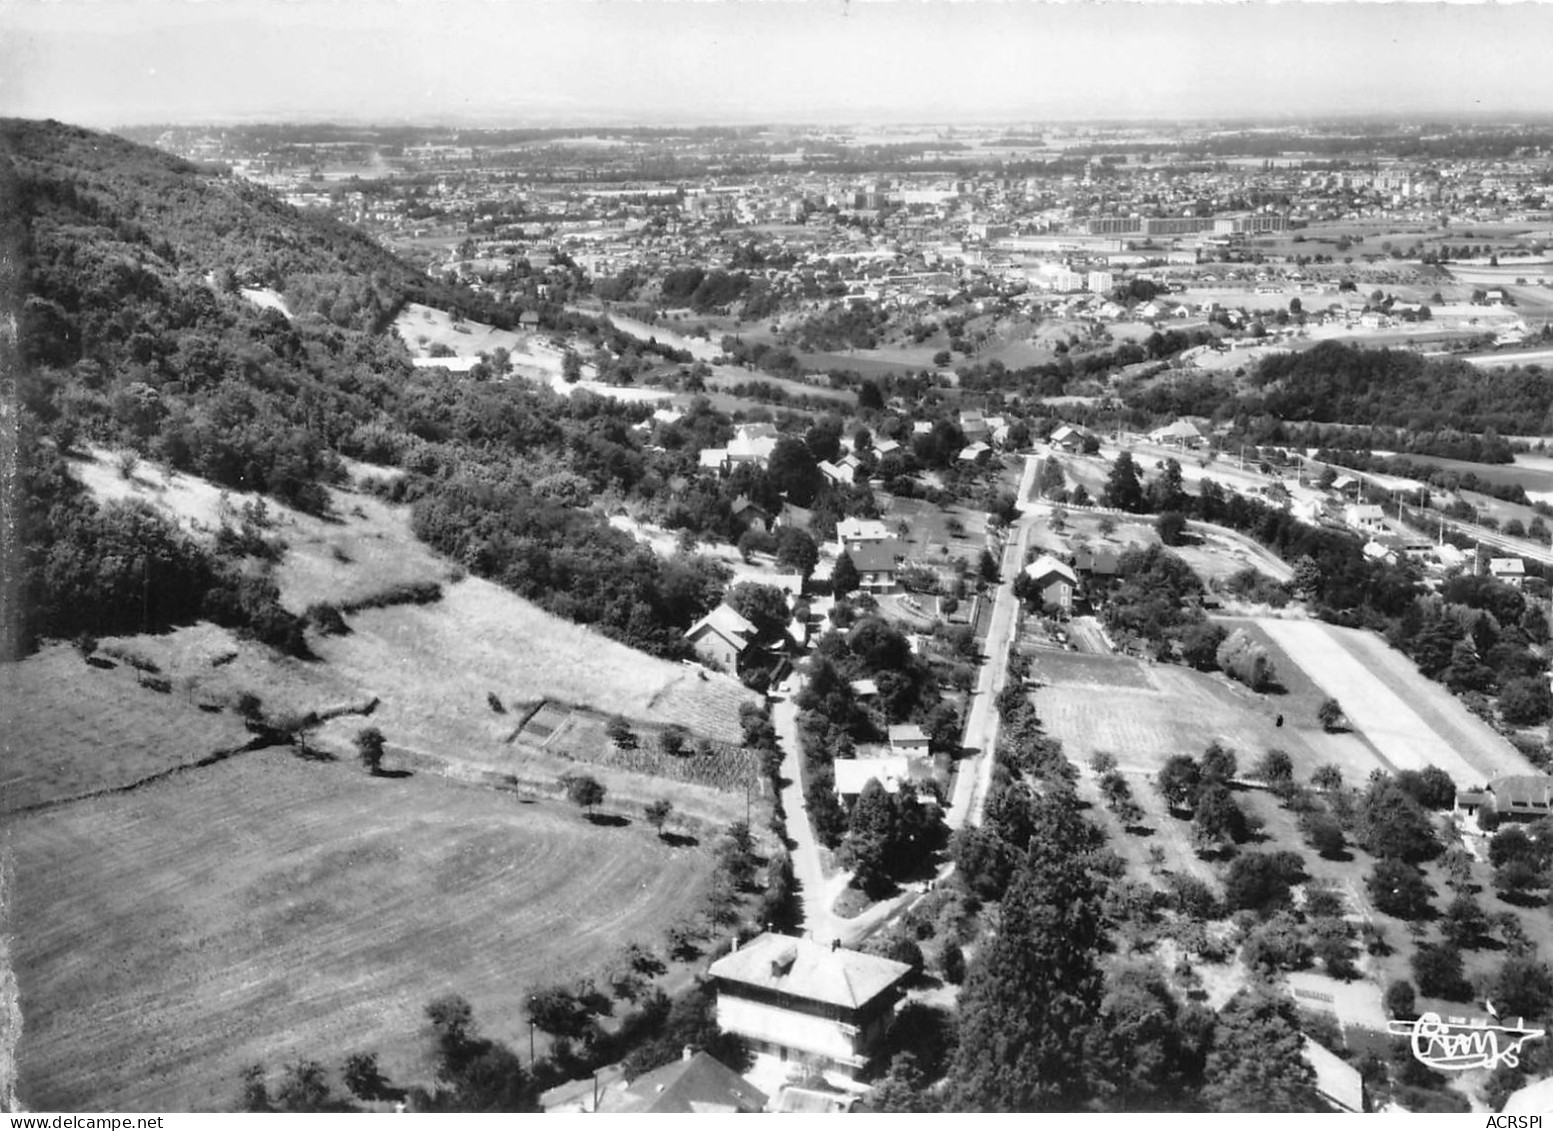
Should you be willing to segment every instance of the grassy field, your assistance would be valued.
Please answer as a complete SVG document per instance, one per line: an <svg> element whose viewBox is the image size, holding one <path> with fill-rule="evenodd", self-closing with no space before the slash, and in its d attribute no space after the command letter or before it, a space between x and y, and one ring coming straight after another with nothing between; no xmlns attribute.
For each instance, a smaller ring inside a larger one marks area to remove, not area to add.
<svg viewBox="0 0 1553 1131"><path fill-rule="evenodd" d="M46 802L126 785L176 766L191 764L219 750L238 748L251 738L237 715L220 707L210 688L177 684L170 693L159 693L139 685L135 669L119 661L111 670L92 668L73 648L55 644L22 661L0 666L0 812L9 812ZM201 710L200 702L218 709Z"/></svg>
<svg viewBox="0 0 1553 1131"><path fill-rule="evenodd" d="M1257 695L1219 675L1208 675L1175 665L1160 665L1118 656L1092 656L1045 649L1033 652L1033 676L1044 685L1035 694L1035 706L1048 730L1063 741L1069 757L1084 765L1097 750L1114 754L1123 770L1151 776L1172 755L1198 756L1215 739L1236 750L1243 774L1271 747L1288 752L1301 779L1323 764L1336 764L1349 782L1361 782L1380 764L1363 740L1356 735L1328 735L1316 724L1313 705L1308 711L1281 695ZM1285 726L1276 726L1277 715L1284 714Z"/></svg>
<svg viewBox="0 0 1553 1131"><path fill-rule="evenodd" d="M298 614L315 602L352 603L402 584L448 581L455 574L452 564L415 539L409 528L409 508L391 506L369 495L330 490L335 516L326 520L294 510L270 499L262 500L269 524L263 534L282 542L288 548L275 573L283 605ZM128 478L117 469L115 453L99 450L88 460L72 461L73 469L98 499L137 499L148 503L198 537L211 537L224 522L238 527L242 508L262 501L256 493L225 491L201 479L150 464L138 463Z"/></svg>
<svg viewBox="0 0 1553 1131"><path fill-rule="evenodd" d="M639 822L626 828L591 826L570 805L523 804L508 795L453 785L425 776L370 779L355 765L303 762L282 751L261 751L139 790L10 822L8 838L14 884L8 925L26 1020L19 1055L21 1098L41 1110L198 1110L231 1106L240 1067L261 1060L275 1070L291 1057L310 1056L335 1065L350 1050L376 1049L393 1078L421 1081L421 1009L433 996L454 991L469 998L485 1031L518 1047L527 1044L520 1013L526 993L538 984L600 971L611 953L630 938L658 946L665 926L693 909L712 862L702 848L670 847Z"/></svg>
<svg viewBox="0 0 1553 1131"><path fill-rule="evenodd" d="M734 680L639 653L581 626L559 619L489 582L470 578L447 587L442 602L364 610L350 617L351 634L317 640L315 647L327 668L382 703L372 717L393 747L531 783L548 782L573 769L576 752L548 751L541 742L511 741L526 708L548 701L561 708L588 707L605 714L619 714L651 726L678 722L697 735L732 747L742 740L737 707L754 696ZM640 804L668 794L681 812L715 823L743 814L743 796L688 782L668 783L619 764L598 750L599 777L617 800ZM333 750L344 752L361 720L346 718L324 725L318 737ZM487 696L494 693L506 710L496 712Z"/></svg>
<svg viewBox="0 0 1553 1131"><path fill-rule="evenodd" d="M524 345L529 335L516 331L501 330L489 325L472 321L460 321L443 311L417 303L409 303L395 321L393 328L416 358L430 356L431 347L439 345L453 350L456 355L465 357L490 352L499 346L515 354L526 352Z"/></svg>
<svg viewBox="0 0 1553 1131"><path fill-rule="evenodd" d="M912 560L946 561L964 557L974 568L986 543L986 511L960 506L940 507L924 500L887 496L880 515L891 536L900 538L907 547L905 556ZM957 522L961 533L954 534L950 526ZM900 532L901 523L906 526L904 537Z"/></svg>
<svg viewBox="0 0 1553 1131"><path fill-rule="evenodd" d="M1530 768L1510 744L1470 712L1446 688L1424 678L1410 661L1371 633L1312 622L1266 619L1257 623L1324 693L1338 699L1354 725L1395 769L1440 766L1460 785L1479 784L1498 774L1530 772Z"/></svg>

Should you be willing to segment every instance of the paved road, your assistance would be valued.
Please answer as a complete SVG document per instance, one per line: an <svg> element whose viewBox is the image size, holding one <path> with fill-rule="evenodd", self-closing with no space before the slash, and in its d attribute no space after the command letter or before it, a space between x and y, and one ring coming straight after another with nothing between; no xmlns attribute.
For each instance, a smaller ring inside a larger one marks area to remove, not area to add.
<svg viewBox="0 0 1553 1131"><path fill-rule="evenodd" d="M829 942L840 936L830 908L848 878L843 872L827 881L821 847L813 832L804 803L801 781L801 750L798 738L796 696L802 685L800 676L793 674L778 690L772 713L772 721L784 754L781 774L786 782L782 794L788 838L794 846L790 849L795 879L799 884L805 929L816 942ZM836 877L841 885L832 890Z"/></svg>
<svg viewBox="0 0 1553 1131"><path fill-rule="evenodd" d="M771 718L784 754L782 775L786 782L782 795L795 878L799 885L806 933L816 941L855 946L921 896L909 889L850 920L835 916L831 907L852 878L848 871L837 868L827 875L829 858L814 835L803 800L795 698L803 683L796 673L776 690ZM1039 505L1027 502L1035 481L1038 459L1027 455L1018 496L1022 514L1003 552L1002 576L985 645L988 658L981 671L967 721L964 743L977 749L979 754L962 762L946 823L956 830L969 819L979 824L991 773L998 723L993 705L1006 680L1009 645L1017 620L1018 603L1013 594L1013 581L1024 564ZM940 870L940 879L953 869L950 863Z"/></svg>
<svg viewBox="0 0 1553 1131"><path fill-rule="evenodd" d="M1015 525L1013 535L1006 544L1001 567L1001 581L996 594L992 619L984 648L987 659L980 669L977 685L968 711L962 746L978 751L973 758L962 759L946 822L953 831L969 821L979 825L991 777L993 758L1000 721L994 705L1007 679L1009 645L1017 624L1018 602L1013 593L1013 582L1023 567L1039 506L1029 500L1038 460L1028 455L1018 498L1022 516Z"/></svg>

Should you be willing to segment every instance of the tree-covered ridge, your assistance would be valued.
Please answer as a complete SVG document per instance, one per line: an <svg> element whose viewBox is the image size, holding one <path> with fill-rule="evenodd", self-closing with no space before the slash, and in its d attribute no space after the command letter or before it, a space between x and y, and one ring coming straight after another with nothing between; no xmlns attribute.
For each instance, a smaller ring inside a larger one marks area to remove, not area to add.
<svg viewBox="0 0 1553 1131"><path fill-rule="evenodd" d="M412 367L403 345L383 328L403 302L415 300L499 325L515 325L521 309L428 279L364 237L335 223L298 213L257 188L115 138L48 123L0 122L0 219L18 256L17 427L22 439L21 543L45 549L84 538L98 519L85 492L60 487L54 457L94 445L130 451L230 489L263 492L306 512L325 513L345 455L405 471L383 488L395 500L416 503L416 531L433 545L551 610L660 655L684 655L683 631L716 601L722 576L690 553L664 563L607 524L600 502L626 503L685 537L737 538L748 526L733 517L740 496L776 513L785 497L810 508L821 533L843 513L872 512L867 489L831 488L816 469L818 458L834 458L842 434L839 418L785 439L769 473L751 467L715 486L698 476L697 450L728 442L732 423L701 400L678 421L641 432L650 409L579 393L567 399L521 380L498 382ZM112 621L105 607L74 608L40 556L22 561L23 623L14 625L16 648ZM540 323L621 353L628 339L608 325L544 306ZM196 589L146 622L154 628L208 614ZM283 294L293 317L250 303L240 289L262 284ZM129 575L72 585L68 592L119 592ZM212 558L195 575L214 585L231 572ZM237 538L220 555L239 565L246 552ZM266 592L246 604L268 610Z"/></svg>
<svg viewBox="0 0 1553 1131"><path fill-rule="evenodd" d="M1249 376L1252 392L1240 399L1238 409L1249 414L1266 413L1282 420L1392 426L1421 432L1460 429L1517 434L1541 433L1553 426L1553 374L1513 370L1481 370L1457 359L1427 359L1409 351L1363 349L1328 341L1306 352L1268 356Z"/></svg>

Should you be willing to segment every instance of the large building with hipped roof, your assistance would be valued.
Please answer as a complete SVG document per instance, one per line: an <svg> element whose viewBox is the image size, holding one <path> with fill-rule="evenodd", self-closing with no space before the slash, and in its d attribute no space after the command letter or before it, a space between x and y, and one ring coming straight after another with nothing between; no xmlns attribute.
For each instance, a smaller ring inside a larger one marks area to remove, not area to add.
<svg viewBox="0 0 1553 1131"><path fill-rule="evenodd" d="M783 1060L807 1061L852 1078L869 1064L881 1046L912 970L906 963L769 932L739 947L710 966L709 973L717 992L717 1022L720 1029L743 1037L756 1052L774 1055Z"/></svg>

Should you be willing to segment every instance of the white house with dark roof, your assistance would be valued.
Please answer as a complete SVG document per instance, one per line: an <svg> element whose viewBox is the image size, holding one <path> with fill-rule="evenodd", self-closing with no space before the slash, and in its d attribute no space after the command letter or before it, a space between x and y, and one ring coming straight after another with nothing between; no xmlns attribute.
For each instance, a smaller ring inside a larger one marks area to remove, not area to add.
<svg viewBox="0 0 1553 1131"><path fill-rule="evenodd" d="M912 969L902 962L767 932L710 965L708 973L717 993L716 1020L719 1028L744 1038L755 1051L788 1060L807 1060L851 1078L868 1066L882 1044Z"/></svg>

